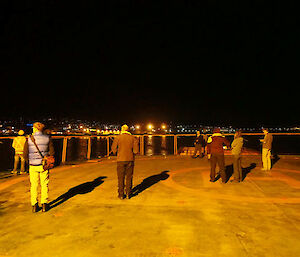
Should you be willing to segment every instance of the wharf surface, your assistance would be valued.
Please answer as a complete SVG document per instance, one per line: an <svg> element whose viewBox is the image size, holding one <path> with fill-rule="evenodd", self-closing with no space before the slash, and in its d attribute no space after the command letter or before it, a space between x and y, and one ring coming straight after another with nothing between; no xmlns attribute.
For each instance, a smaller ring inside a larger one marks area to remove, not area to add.
<svg viewBox="0 0 300 257"><path fill-rule="evenodd" d="M280 156L270 172L261 171L261 161L259 156L244 156L242 163L245 180L241 183L233 183L229 181L225 184L209 182L209 164L206 158L193 160L190 156L156 156L154 157L138 157L135 164L134 179L135 195L131 199L121 200L117 198L116 159L94 160L79 164L60 166L50 171L50 189L49 193L51 208L47 213L31 213L29 175L22 175L0 179L0 257L44 256L61 257L100 257L151 257L236 256L241 257L300 256L300 161L299 157ZM226 169L228 174L232 174L232 158L226 155Z"/></svg>

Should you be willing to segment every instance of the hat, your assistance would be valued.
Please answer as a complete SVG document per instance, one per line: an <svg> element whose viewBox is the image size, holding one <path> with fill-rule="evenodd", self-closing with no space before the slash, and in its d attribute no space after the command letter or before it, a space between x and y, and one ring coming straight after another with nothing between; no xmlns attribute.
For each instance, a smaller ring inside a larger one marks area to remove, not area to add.
<svg viewBox="0 0 300 257"><path fill-rule="evenodd" d="M23 130L19 130L18 134L21 136L24 135L24 131Z"/></svg>
<svg viewBox="0 0 300 257"><path fill-rule="evenodd" d="M220 133L221 132L220 128L214 128L213 131L213 133Z"/></svg>
<svg viewBox="0 0 300 257"><path fill-rule="evenodd" d="M128 127L125 123L121 128L122 131L128 131Z"/></svg>
<svg viewBox="0 0 300 257"><path fill-rule="evenodd" d="M40 131L42 131L44 129L45 125L39 122L35 122L33 125L33 127Z"/></svg>

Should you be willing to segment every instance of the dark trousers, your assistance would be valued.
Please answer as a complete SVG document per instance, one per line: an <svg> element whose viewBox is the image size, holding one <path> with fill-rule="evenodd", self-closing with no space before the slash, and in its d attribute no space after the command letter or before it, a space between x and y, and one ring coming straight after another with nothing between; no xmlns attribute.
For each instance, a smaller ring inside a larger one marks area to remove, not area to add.
<svg viewBox="0 0 300 257"><path fill-rule="evenodd" d="M242 181L243 177L242 173L241 160L241 156L239 155L233 155L234 160L233 158L234 175L234 179L238 181Z"/></svg>
<svg viewBox="0 0 300 257"><path fill-rule="evenodd" d="M124 183L126 180L126 195L130 195L132 188L132 180L133 176L134 162L132 161L119 161L118 163L117 161L117 166L118 184L118 190L119 196L123 196L124 194Z"/></svg>
<svg viewBox="0 0 300 257"><path fill-rule="evenodd" d="M199 156L203 157L202 156L202 145L200 144L195 144L195 150L193 156L197 156L198 151L199 152Z"/></svg>
<svg viewBox="0 0 300 257"><path fill-rule="evenodd" d="M211 171L210 176L211 180L215 180L215 173L216 165L218 164L220 170L220 174L222 181L222 182L226 182L225 164L224 154L211 154L211 158L210 162L211 166Z"/></svg>

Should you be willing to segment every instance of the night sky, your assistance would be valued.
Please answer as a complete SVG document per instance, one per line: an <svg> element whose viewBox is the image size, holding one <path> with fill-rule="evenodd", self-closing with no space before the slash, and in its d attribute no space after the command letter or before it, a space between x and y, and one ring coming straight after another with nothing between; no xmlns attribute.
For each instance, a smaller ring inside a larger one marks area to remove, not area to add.
<svg viewBox="0 0 300 257"><path fill-rule="evenodd" d="M46 117L91 119L106 122L138 122L157 121L229 125L299 125L299 86L300 35L297 21L299 14L296 7L286 1L218 1L214 0L202 1L148 1L144 0L136 1L123 0L115 1L60 1L56 0L26 1L3 1L0 6L2 27L1 32L1 88L0 119L27 117L36 119Z"/></svg>

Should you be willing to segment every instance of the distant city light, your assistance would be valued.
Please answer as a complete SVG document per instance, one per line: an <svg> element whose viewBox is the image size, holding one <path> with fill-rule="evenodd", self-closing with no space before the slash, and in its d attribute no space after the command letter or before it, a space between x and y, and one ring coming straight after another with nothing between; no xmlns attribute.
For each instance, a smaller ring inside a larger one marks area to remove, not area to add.
<svg viewBox="0 0 300 257"><path fill-rule="evenodd" d="M150 130L154 129L153 128L153 125L152 124L148 124L147 128Z"/></svg>

